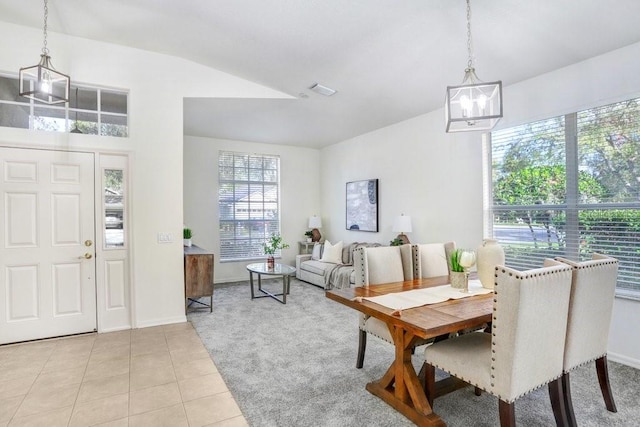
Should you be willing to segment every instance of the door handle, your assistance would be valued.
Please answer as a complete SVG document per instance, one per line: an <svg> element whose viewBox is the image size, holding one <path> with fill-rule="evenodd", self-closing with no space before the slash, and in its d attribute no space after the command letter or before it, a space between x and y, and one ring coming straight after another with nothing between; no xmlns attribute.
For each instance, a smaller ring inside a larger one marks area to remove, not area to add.
<svg viewBox="0 0 640 427"><path fill-rule="evenodd" d="M92 259L93 255L90 253L89 252L85 253L83 256L77 257L80 259Z"/></svg>

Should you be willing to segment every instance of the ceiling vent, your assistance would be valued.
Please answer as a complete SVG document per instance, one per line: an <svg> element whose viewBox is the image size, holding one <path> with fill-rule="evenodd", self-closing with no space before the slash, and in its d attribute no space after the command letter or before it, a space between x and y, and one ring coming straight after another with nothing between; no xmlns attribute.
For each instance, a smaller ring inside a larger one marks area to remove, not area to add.
<svg viewBox="0 0 640 427"><path fill-rule="evenodd" d="M309 89L315 92L325 96L331 96L335 94L336 90L330 88L316 83L312 85Z"/></svg>

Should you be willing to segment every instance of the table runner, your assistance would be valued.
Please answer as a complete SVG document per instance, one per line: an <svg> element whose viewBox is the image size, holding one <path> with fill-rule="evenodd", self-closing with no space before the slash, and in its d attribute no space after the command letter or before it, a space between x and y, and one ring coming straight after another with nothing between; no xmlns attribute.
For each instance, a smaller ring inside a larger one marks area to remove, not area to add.
<svg viewBox="0 0 640 427"><path fill-rule="evenodd" d="M492 293L492 289L483 288L479 280L473 279L469 281L469 292L462 292L458 289L452 288L450 284L440 286L394 293L373 297L362 297L364 299L395 310L404 310L430 304L440 303L449 299L458 299L476 295Z"/></svg>

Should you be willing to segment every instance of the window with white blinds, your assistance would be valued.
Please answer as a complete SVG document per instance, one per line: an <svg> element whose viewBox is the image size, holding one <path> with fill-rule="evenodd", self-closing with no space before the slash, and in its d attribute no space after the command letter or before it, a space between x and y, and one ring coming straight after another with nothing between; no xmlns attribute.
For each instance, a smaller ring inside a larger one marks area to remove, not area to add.
<svg viewBox="0 0 640 427"><path fill-rule="evenodd" d="M486 190L490 196L491 214L487 216L488 228L505 249L507 265L521 270L541 266L543 258L561 256L575 260L589 259L594 251L609 255L619 259L618 291L640 297L640 98L492 132L490 140L491 179Z"/></svg>
<svg viewBox="0 0 640 427"><path fill-rule="evenodd" d="M219 151L219 184L218 188L220 251L220 261L228 261L264 258L263 242L273 234L280 234L279 157L275 156ZM276 256L280 255L279 250Z"/></svg>

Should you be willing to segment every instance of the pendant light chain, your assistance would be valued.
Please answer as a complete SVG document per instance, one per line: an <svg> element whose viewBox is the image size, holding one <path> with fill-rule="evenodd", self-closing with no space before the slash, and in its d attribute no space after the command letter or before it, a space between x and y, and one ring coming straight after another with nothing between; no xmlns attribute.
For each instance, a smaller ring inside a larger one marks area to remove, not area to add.
<svg viewBox="0 0 640 427"><path fill-rule="evenodd" d="M43 54L48 55L49 51L47 45L47 32L48 10L48 0L44 0L44 20L43 31L44 39L43 48L42 50Z"/></svg>
<svg viewBox="0 0 640 427"><path fill-rule="evenodd" d="M471 15L470 0L466 0L467 6L467 42L468 58L468 62L467 69L473 69L472 49L471 26Z"/></svg>

